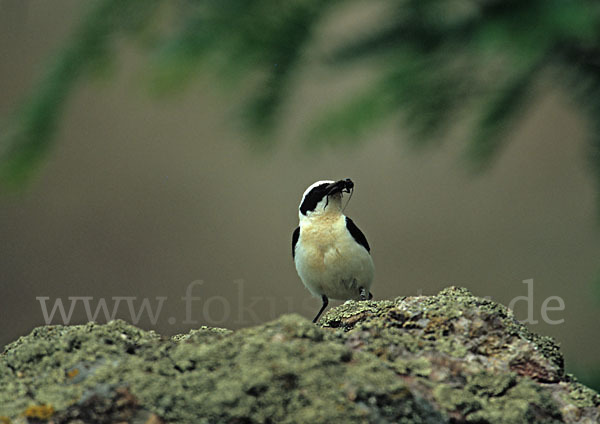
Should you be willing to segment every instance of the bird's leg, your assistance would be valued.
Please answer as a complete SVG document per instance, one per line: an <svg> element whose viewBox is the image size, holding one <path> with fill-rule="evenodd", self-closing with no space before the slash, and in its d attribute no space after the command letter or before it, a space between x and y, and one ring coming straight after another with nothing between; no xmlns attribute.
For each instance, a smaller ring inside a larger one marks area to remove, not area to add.
<svg viewBox="0 0 600 424"><path fill-rule="evenodd" d="M361 301L364 301L368 299L372 298L372 294L369 298L370 293L367 293L366 289L363 287L359 287L359 297Z"/></svg>
<svg viewBox="0 0 600 424"><path fill-rule="evenodd" d="M315 323L319 320L318 319L324 310L328 305L328 299L326 295L322 295L322 306L315 318L313 319L313 323Z"/></svg>

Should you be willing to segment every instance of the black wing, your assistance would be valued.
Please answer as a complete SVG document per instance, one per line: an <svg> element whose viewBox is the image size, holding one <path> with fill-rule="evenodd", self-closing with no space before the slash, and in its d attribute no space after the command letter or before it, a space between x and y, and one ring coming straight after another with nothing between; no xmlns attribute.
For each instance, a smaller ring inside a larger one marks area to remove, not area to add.
<svg viewBox="0 0 600 424"><path fill-rule="evenodd" d="M299 238L300 232L300 227L298 227L294 230L292 240L292 255L294 259L295 257L295 248Z"/></svg>
<svg viewBox="0 0 600 424"><path fill-rule="evenodd" d="M349 217L346 217L346 226L348 230L357 243L361 244L370 254L370 247L365 236Z"/></svg>

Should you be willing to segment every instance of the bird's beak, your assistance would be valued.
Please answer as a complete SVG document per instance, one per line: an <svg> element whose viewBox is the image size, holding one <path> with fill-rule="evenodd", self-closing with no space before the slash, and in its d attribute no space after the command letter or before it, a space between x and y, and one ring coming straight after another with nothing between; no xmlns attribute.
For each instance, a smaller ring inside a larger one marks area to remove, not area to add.
<svg viewBox="0 0 600 424"><path fill-rule="evenodd" d="M351 179L344 179L330 184L327 188L327 195L329 196L340 193L345 192L343 191L349 192L353 188L354 184Z"/></svg>
<svg viewBox="0 0 600 424"><path fill-rule="evenodd" d="M341 182L338 182L340 181L329 184L326 188L327 189L326 192L328 196L330 196L341 192L342 188L342 187L339 183Z"/></svg>

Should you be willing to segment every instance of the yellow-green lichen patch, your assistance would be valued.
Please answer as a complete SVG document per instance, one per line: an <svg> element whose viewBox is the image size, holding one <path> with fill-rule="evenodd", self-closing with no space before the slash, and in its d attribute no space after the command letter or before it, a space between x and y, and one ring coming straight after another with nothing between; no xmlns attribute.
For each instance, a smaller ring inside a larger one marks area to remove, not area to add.
<svg viewBox="0 0 600 424"><path fill-rule="evenodd" d="M425 377L429 376L432 370L432 364L428 359L424 357L418 358L412 358L408 359L396 358L393 362L393 367L399 374L410 375Z"/></svg>
<svg viewBox="0 0 600 424"><path fill-rule="evenodd" d="M47 326L34 329L31 334L8 345L0 356L0 413L11 417L16 417L33 403L51 405L57 410L63 409L77 401L84 395L85 389L83 382L109 362L115 364L134 354L137 349L159 341L160 337L152 332L146 332L121 321L113 321L104 325L92 323L72 326ZM77 376L72 375L74 369L78 369Z"/></svg>
<svg viewBox="0 0 600 424"><path fill-rule="evenodd" d="M379 303L377 310L373 311L373 303L347 302L341 310L334 310L324 316L321 322L325 328L333 328L328 334L329 339L343 342L351 349L374 354L383 360L389 361L399 375L412 377L425 397L431 395L423 379L440 383L436 399L456 417L490 417L501 415L523 419L533 413L526 401L524 407L519 407L523 401L506 393L516 393L532 381L539 383L533 386L544 394L540 399L545 400L532 408L548 407L540 416L554 420L558 413L561 400L555 405L549 400L554 390L562 390L559 385L548 386L547 383L558 383L565 380L562 356L556 343L550 338L534 334L516 320L510 310L492 301L475 297L466 289L451 287L434 296L403 297ZM499 401L507 396L507 402Z"/></svg>
<svg viewBox="0 0 600 424"><path fill-rule="evenodd" d="M508 424L525 423L556 423L563 422L561 414L557 407L552 400L550 394L529 380L501 381L502 390L495 396L490 391L492 382L496 379L492 376L487 376L482 379L488 381L483 388L479 386L482 380L480 375L477 383L469 383L465 389L443 384L436 387L433 392L435 400L447 411L458 413L465 422L480 423Z"/></svg>
<svg viewBox="0 0 600 424"><path fill-rule="evenodd" d="M600 395L591 389L581 384L572 384L577 382L577 379L573 375L568 375L566 380L562 384L569 388L568 389L565 394L565 402L571 403L580 408L593 407L598 408L598 412L600 416Z"/></svg>
<svg viewBox="0 0 600 424"><path fill-rule="evenodd" d="M486 372L480 372L480 373L467 376L467 380L465 388L469 391L480 396L493 397L500 396L512 387L517 384L517 380L516 375L512 373L498 374L493 374Z"/></svg>
<svg viewBox="0 0 600 424"><path fill-rule="evenodd" d="M135 403L170 422L227 422L232 421L271 422L413 422L432 423L444 422L443 413L434 410L432 405L411 391L392 368L371 354L354 352L343 344L325 340L325 331L297 315L289 315L262 326L233 332L208 330L194 331L187 337L164 339L139 333L134 341L130 336L121 338L124 328L111 328L117 339L130 340L130 344L120 346L116 339L107 344L116 347L109 352L105 348L93 349L92 344L103 345L108 335L93 327L96 337L88 338L89 329L82 325L71 332L61 332L55 341L60 375L72 383L65 385L78 389L74 392L58 388L43 376L37 384L34 398L55 399L63 413L73 415L78 407L89 406L90 399L102 399L103 404L119 399L113 393L125 386L135 399ZM34 338L22 341L22 347L37 344ZM62 356L67 352L74 357L69 360ZM83 332L82 338L74 337L77 332ZM56 375L51 369L44 376ZM74 342L78 347L71 349ZM8 394L0 392L7 399Z"/></svg>
<svg viewBox="0 0 600 424"><path fill-rule="evenodd" d="M317 326L297 315L286 315L260 326L234 331L204 327L168 339L118 321L104 325L58 326L41 327L10 345L0 356L0 417L22 423L26 409L50 404L55 411L51 418L30 417L37 422L110 422L241 422L450 423L569 423L600 422L600 396L563 373L561 352L551 339L535 335L516 321L508 309L489 300L477 298L465 289L451 287L434 296L403 297L385 301L348 302L327 312Z"/></svg>
<svg viewBox="0 0 600 424"><path fill-rule="evenodd" d="M363 322L378 318L389 307L393 306L393 302L388 300L376 301L363 301L361 302L350 300L336 308L332 308L320 319L319 324L323 327L342 328L347 330L351 328L355 323L359 321Z"/></svg>
<svg viewBox="0 0 600 424"><path fill-rule="evenodd" d="M199 328L191 330L189 333L176 335L171 338L175 343L192 341L198 343L205 342L203 343L208 343L226 336L232 333L232 331L228 329L203 326Z"/></svg>
<svg viewBox="0 0 600 424"><path fill-rule="evenodd" d="M24 416L29 419L46 420L50 419L54 415L55 411L54 407L50 405L44 404L42 405L32 405L26 408L26 409L23 413Z"/></svg>

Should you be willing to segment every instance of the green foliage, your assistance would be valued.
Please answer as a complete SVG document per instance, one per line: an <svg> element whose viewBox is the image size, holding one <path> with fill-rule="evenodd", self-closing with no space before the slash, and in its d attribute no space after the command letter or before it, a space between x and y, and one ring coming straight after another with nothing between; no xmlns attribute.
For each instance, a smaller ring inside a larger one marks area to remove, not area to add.
<svg viewBox="0 0 600 424"><path fill-rule="evenodd" d="M0 142L0 179L10 183L18 183L24 181L50 148L52 139L67 98L76 84L84 75L105 64L114 53L115 36L121 33L130 33L139 31L151 15L158 1L134 0L104 0L97 3L72 37L70 42L48 68L45 78L41 81L12 122L12 127L1 135Z"/></svg>
<svg viewBox="0 0 600 424"><path fill-rule="evenodd" d="M197 73L199 67L203 65L221 78L234 83L258 72L264 77L245 108L248 121L255 129L262 130L272 127L278 106L283 100L289 75L298 63L303 48L307 44L320 15L325 11L329 2L310 0L282 2L271 0L211 0L207 1L188 1L179 3L179 10L170 26L176 30L162 34L153 57L153 66L158 70L154 82L160 91L169 91L182 85Z"/></svg>
<svg viewBox="0 0 600 424"><path fill-rule="evenodd" d="M469 116L474 124L466 152L476 168L483 168L495 158L506 140L505 133L536 94L535 85L543 71L553 67L555 83L571 90L578 87L578 99L594 119L600 109L600 4L590 0L380 0L389 13L357 37L349 34L347 41L326 58L333 72L343 72L350 63L367 62L375 66L372 84L319 112L306 136L314 144L341 142L362 138L385 119L402 118L404 126L414 132L413 142L418 146L443 138L441 134L459 119ZM0 179L5 182L22 182L48 152L66 101L77 83L115 56L116 42L125 36L138 36L143 32L151 42L145 44L153 88L160 93L169 93L181 88L199 73L208 71L227 86L252 86L243 108L247 124L263 135L276 125L279 107L292 87L293 73L302 66L303 52L314 47L313 35L324 22L324 16L334 20L341 1L293 0L283 2L274 0L98 0L21 109L2 132L0 148ZM591 159L600 179L600 128L590 142Z"/></svg>

